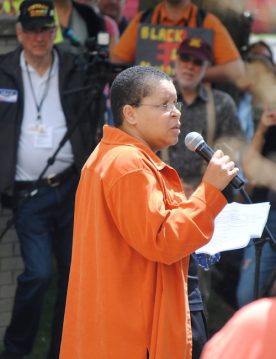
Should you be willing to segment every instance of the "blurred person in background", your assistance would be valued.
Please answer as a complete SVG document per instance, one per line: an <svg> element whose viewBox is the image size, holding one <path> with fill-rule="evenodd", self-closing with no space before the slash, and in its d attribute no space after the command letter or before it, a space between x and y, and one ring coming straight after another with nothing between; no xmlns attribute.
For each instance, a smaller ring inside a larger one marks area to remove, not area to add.
<svg viewBox="0 0 276 359"><path fill-rule="evenodd" d="M94 38L96 41L98 33L105 30L105 25L103 17L99 14L91 7L72 0L53 0L54 5L57 15L58 26L60 27L62 34L62 40L61 44L65 49L78 53L81 46L84 46L85 42L88 38Z"/></svg>
<svg viewBox="0 0 276 359"><path fill-rule="evenodd" d="M183 103L181 117L181 123L179 139L177 144L169 148L169 162L177 171L183 184L185 194L189 198L200 183L207 163L199 156L187 149L184 143L184 139L189 132L195 131L201 134L206 140L211 147L219 143L225 147L224 143L236 145L231 154L232 158L238 154L238 139L240 147L243 142L243 137L237 116L237 110L234 101L227 93L214 89L202 82L208 67L212 65L213 57L212 48L207 42L199 38L193 38L187 38L178 46L176 61L175 84L178 91L178 100ZM190 260L188 278L188 295L191 317L193 340L193 359L198 359L201 353L203 346L206 342L209 336L204 310L203 302L208 299L206 293L203 289L203 300L202 299L199 287L208 289L206 283L199 285L197 255L192 254ZM233 195L230 189L224 192L230 202ZM207 276L203 275L200 280L206 282Z"/></svg>
<svg viewBox="0 0 276 359"><path fill-rule="evenodd" d="M252 139L242 157L242 168L249 182L249 187L251 199L254 203L269 201L271 206L268 218L267 225L275 239L276 237L276 140L276 105L264 109ZM255 285L256 253L256 245L252 239L249 244L244 250L242 265L240 271L240 277L237 292L237 299L240 307L256 299L254 291ZM261 245L261 250L259 276L257 290L259 298L265 295L266 289L272 275L275 275L276 269L276 243L269 239Z"/></svg>
<svg viewBox="0 0 276 359"><path fill-rule="evenodd" d="M123 16L123 11L125 3L125 0L98 0L98 5L100 10L102 14L107 15L114 19L118 25L119 31L121 36L122 34L128 25L128 21L124 15Z"/></svg>
<svg viewBox="0 0 276 359"><path fill-rule="evenodd" d="M190 186L194 190L201 181L202 172L207 163L199 156L195 156L192 152L188 150L184 143L185 136L192 131L199 132L212 147L218 141L232 142L237 140L238 145L238 138L243 144L243 137L237 115L237 108L231 96L224 92L211 88L210 85L203 82L208 67L212 66L213 58L213 54L211 46L203 39L195 37L187 37L180 45L177 50L176 62L175 81L176 87L178 91L179 100L183 102L183 109L181 119L181 127L180 141L169 149L169 154L170 162L178 171L186 187ZM232 155L236 158L238 149L234 146Z"/></svg>
<svg viewBox="0 0 276 359"><path fill-rule="evenodd" d="M65 0L53 0L55 11L55 20L57 28L56 32L55 41L56 44L62 44L65 50L68 50L74 53L83 53L85 42L88 38L92 38L96 39L99 32L108 32L110 36L110 45L109 50L113 47L118 40L119 36L119 31L115 22L111 17L102 17L94 1L82 0L77 1ZM5 0L3 9L6 13L13 14L18 13L19 6L22 0Z"/></svg>
<svg viewBox="0 0 276 359"><path fill-rule="evenodd" d="M205 13L202 20L202 24L198 24L199 17L198 14L199 9L196 5L192 4L190 0L164 0L157 4L154 8L149 19L146 19L146 22L154 24L184 27L200 27L213 30L214 39L213 48L213 56L214 60L212 65L206 70L205 79L211 82L230 81L238 85L245 75L243 62L237 49L231 37L226 29L216 16L209 12ZM129 25L121 37L118 43L113 49L111 53L111 61L118 63L135 63L136 45L136 39L138 27L143 16L144 12L139 12L131 21Z"/></svg>
<svg viewBox="0 0 276 359"><path fill-rule="evenodd" d="M117 42L119 38L120 35L119 30L117 23L112 17L101 12L101 11L98 5L98 1L92 0L77 0L78 3L86 5L92 7L96 13L101 14L103 17L105 25L105 30L109 35L109 52Z"/></svg>
<svg viewBox="0 0 276 359"><path fill-rule="evenodd" d="M275 67L272 50L266 42L262 41L258 41L252 43L245 48L243 52L243 57L245 65L248 86L244 91L240 91L237 97L238 116L242 128L245 134L247 141L250 142L254 134L255 129L263 111L264 105L267 102L271 102L265 99L271 96L268 92L271 92L273 97L273 92L275 77ZM271 91L267 91L269 87Z"/></svg>
<svg viewBox="0 0 276 359"><path fill-rule="evenodd" d="M86 85L87 73L76 65L76 56L62 52L58 47L53 46L56 30L53 5L52 1L41 0L26 0L21 3L16 32L20 45L13 51L0 56L0 148L1 175L0 180L0 192L4 199L10 193L13 197L14 220L25 270L18 276L18 280L11 320L4 336L4 352L0 354L0 359L20 359L31 353L39 327L44 296L50 282L53 262L55 258L58 276L56 298L52 325L49 359L58 359L68 279L71 257L74 199L80 171L88 155L95 146L97 124L90 110L91 99L85 91L77 91L70 94L65 92L81 88ZM59 147L65 135L69 137L63 145ZM49 160L59 148L54 159Z"/></svg>
<svg viewBox="0 0 276 359"><path fill-rule="evenodd" d="M224 326L221 330L214 335L206 345L200 359L275 359L275 344L276 328L275 324L276 318L276 298L265 298L252 302L236 312L233 316Z"/></svg>

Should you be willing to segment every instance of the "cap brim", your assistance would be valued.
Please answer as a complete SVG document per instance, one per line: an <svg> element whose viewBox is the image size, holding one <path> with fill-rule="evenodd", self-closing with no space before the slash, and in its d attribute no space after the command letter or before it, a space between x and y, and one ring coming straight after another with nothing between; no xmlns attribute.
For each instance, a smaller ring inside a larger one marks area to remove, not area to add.
<svg viewBox="0 0 276 359"><path fill-rule="evenodd" d="M176 53L179 55L180 59L182 55L187 55L191 56L196 59L203 61L211 61L205 54L199 53L199 52L192 49L187 49L183 50L185 51L181 50Z"/></svg>
<svg viewBox="0 0 276 359"><path fill-rule="evenodd" d="M47 20L41 20L35 19L37 20L29 20L26 22L21 22L23 29L30 30L40 28L53 28L56 26L54 22Z"/></svg>

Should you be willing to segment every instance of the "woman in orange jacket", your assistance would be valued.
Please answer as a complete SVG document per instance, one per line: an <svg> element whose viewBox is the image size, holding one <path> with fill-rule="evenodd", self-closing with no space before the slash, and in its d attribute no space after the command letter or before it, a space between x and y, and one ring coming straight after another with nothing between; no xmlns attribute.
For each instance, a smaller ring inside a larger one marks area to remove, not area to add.
<svg viewBox="0 0 276 359"><path fill-rule="evenodd" d="M189 255L210 240L214 229L214 219L227 203L221 192L238 172L233 162L219 150L215 152L205 172L202 182L192 196L187 201L176 171L161 161L156 152L177 142L180 131L180 105L177 101L177 94L171 78L161 71L151 67L134 66L123 71L114 80L111 90L111 104L115 127L105 126L103 137L83 168L76 198L73 249L73 253L60 359L147 359L190 359L192 353L190 318L186 292Z"/></svg>

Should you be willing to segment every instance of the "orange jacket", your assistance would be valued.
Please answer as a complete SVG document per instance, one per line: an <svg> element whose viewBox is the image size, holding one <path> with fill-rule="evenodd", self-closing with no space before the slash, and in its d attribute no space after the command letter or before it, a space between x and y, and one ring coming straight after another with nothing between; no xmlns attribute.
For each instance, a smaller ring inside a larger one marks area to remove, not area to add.
<svg viewBox="0 0 276 359"><path fill-rule="evenodd" d="M158 158L152 151L139 141L118 129L105 126L103 138L88 160L82 171L76 198L73 251L60 359L145 359L148 349L151 359L191 359L191 328L186 290L189 255L199 247L208 242L213 232L214 218L227 202L220 191L205 183L201 184L189 201L185 199L177 172Z"/></svg>
<svg viewBox="0 0 276 359"><path fill-rule="evenodd" d="M231 37L226 29L216 16L208 12L204 20L203 28L214 30L214 42L213 46L214 62L217 65L222 64L239 59L240 57L239 53ZM139 12L133 19L121 37L119 41L112 50L112 54L116 56L126 63L135 63L136 47L136 36L142 12ZM189 27L196 28L196 22L197 6L192 4L187 7L183 13L183 16L176 22L175 20L168 17L164 3L160 2L154 9L152 24L156 24L158 18L160 25L179 26L183 27L184 20L188 18L191 8L192 10L192 15L189 23Z"/></svg>

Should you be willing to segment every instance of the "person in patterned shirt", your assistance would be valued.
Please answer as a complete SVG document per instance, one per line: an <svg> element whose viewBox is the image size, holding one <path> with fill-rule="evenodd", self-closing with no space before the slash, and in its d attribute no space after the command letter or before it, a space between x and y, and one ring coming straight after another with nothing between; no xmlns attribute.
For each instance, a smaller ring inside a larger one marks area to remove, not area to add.
<svg viewBox="0 0 276 359"><path fill-rule="evenodd" d="M176 86L178 90L179 101L182 101L181 126L181 131L178 143L168 149L167 157L170 163L177 171L182 181L184 189L185 195L189 197L193 193L197 186L201 181L206 164L202 158L189 150L185 147L184 140L186 136L189 132L195 131L201 134L207 143L211 146L217 145L236 160L236 153L229 153L229 147L235 148L243 143L243 137L237 115L236 105L230 95L219 90L213 89L209 85L202 83L207 69L212 64L213 56L211 46L205 41L199 38L186 38L179 46L177 51L175 81ZM203 309L203 303L199 289L198 268L197 258L194 253L190 259L188 282L188 292L192 326L193 340L193 359L198 359L205 343L208 337L207 327ZM225 192L229 201L232 194L231 188Z"/></svg>
<svg viewBox="0 0 276 359"><path fill-rule="evenodd" d="M185 189L191 192L201 180L202 175L205 164L202 158L195 155L185 147L184 141L185 137L189 132L194 131L199 132L210 145L214 145L219 139L220 146L228 147L233 145L233 139L242 138L243 137L238 118L236 106L232 97L228 94L219 90L212 89L209 84L203 83L203 79L208 66L210 66L213 58L211 46L205 41L199 38L186 38L180 45L177 51L175 80L178 91L179 101L183 102L181 121L181 132L178 144L171 147L169 151L170 164L177 170L184 182ZM235 153L229 153L231 157L235 157Z"/></svg>

